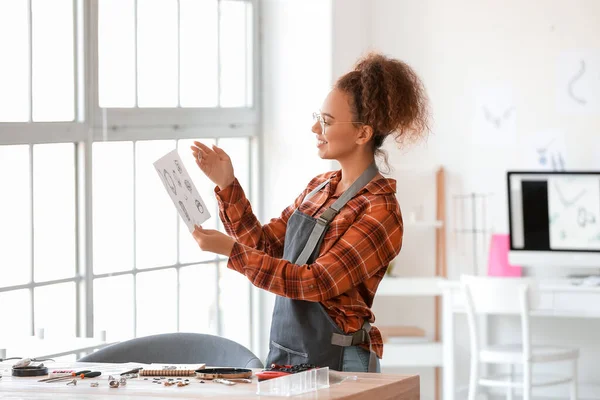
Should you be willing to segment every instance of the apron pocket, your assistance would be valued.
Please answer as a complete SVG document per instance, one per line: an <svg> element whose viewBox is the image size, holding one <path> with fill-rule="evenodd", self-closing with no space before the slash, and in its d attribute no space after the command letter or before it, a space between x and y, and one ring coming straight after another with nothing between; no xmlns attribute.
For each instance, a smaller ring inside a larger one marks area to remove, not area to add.
<svg viewBox="0 0 600 400"><path fill-rule="evenodd" d="M271 341L271 350L272 356L270 357L273 362L277 364L294 365L306 363L309 356L307 353L302 352L291 349L273 341Z"/></svg>

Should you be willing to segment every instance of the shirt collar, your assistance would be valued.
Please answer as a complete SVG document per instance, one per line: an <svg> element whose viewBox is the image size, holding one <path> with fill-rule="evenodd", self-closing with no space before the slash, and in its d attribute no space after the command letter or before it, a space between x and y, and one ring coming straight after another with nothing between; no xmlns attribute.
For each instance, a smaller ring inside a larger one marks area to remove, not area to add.
<svg viewBox="0 0 600 400"><path fill-rule="evenodd" d="M394 179L386 178L380 174L379 174L371 180L367 185L358 192L358 194L362 193L366 191L376 195L383 194L392 194L396 193L396 180ZM330 187L337 186L340 180L341 176L341 170L337 170L332 173L329 178L330 180Z"/></svg>

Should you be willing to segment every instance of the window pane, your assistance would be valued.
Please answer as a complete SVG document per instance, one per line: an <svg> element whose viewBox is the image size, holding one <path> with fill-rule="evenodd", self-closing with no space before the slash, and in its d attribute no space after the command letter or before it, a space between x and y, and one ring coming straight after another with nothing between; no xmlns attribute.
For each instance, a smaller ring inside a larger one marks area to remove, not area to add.
<svg viewBox="0 0 600 400"><path fill-rule="evenodd" d="M123 275L115 277L96 279L94 281L94 324L95 334L103 330L107 332L107 341L116 341L128 339L134 337L134 316L133 275Z"/></svg>
<svg viewBox="0 0 600 400"><path fill-rule="evenodd" d="M168 269L154 272L141 273L137 275L137 296L136 300L137 316L137 336L144 336L153 334L173 332L177 331L177 275L175 269Z"/></svg>
<svg viewBox="0 0 600 400"><path fill-rule="evenodd" d="M182 107L216 107L218 94L218 42L217 33L218 7L217 0L180 0L180 101Z"/></svg>
<svg viewBox="0 0 600 400"><path fill-rule="evenodd" d="M99 274L133 269L133 186L133 142L98 142L93 144L93 257L94 273Z"/></svg>
<svg viewBox="0 0 600 400"><path fill-rule="evenodd" d="M99 105L104 108L113 107L135 107L135 13L133 0L101 0L98 5L98 48L99 88Z"/></svg>
<svg viewBox="0 0 600 400"><path fill-rule="evenodd" d="M180 325L179 330L183 332L197 332L202 333L217 334L217 289L216 264L206 264L181 268L179 281L180 289L179 313L180 317Z"/></svg>
<svg viewBox="0 0 600 400"><path fill-rule="evenodd" d="M68 336L73 337L76 333L76 306L75 283L71 282L61 284L39 287L34 289L34 293L35 331L43 327L45 338L59 338L63 336Z"/></svg>
<svg viewBox="0 0 600 400"><path fill-rule="evenodd" d="M178 140L178 150L184 165L198 191L205 203L212 217L204 223L203 227L207 229L216 229L218 217L217 208L217 204L214 192L214 184L204 175L195 162L190 148L194 140ZM186 225L180 220L179 227L180 231L179 256L180 263L188 263L215 259L216 255L214 253L202 251L197 244L188 230ZM215 139L200 139L201 142L210 147L215 143Z"/></svg>
<svg viewBox="0 0 600 400"><path fill-rule="evenodd" d="M225 0L220 2L221 13L220 28L220 55L221 59L220 100L220 105L224 107L242 107L246 106L246 61L247 57L246 32L246 12L247 6L246 2L239 1Z"/></svg>
<svg viewBox="0 0 600 400"><path fill-rule="evenodd" d="M250 138L224 138L218 140L218 146L222 148L231 158L235 175L244 190L247 197L250 198L249 188L250 190L250 158L249 154Z"/></svg>
<svg viewBox="0 0 600 400"><path fill-rule="evenodd" d="M230 339L250 348L250 318L251 314L250 305L250 283L246 277L235 271L228 269L225 262L219 265L220 270L219 289L222 333L224 337Z"/></svg>
<svg viewBox="0 0 600 400"><path fill-rule="evenodd" d="M76 243L75 232L75 177L74 154L75 146L71 143L34 145L33 151L34 159L33 183L34 187L34 278L36 282L75 276L75 247Z"/></svg>
<svg viewBox="0 0 600 400"><path fill-rule="evenodd" d="M29 88L29 58L28 53L29 45L27 0L0 1L0 52L3 60L11 60L0 62L0 122L21 122L29 120L29 102L28 98Z"/></svg>
<svg viewBox="0 0 600 400"><path fill-rule="evenodd" d="M253 85L254 81L253 76L254 72L253 63L253 51L254 53L253 42L254 27L253 18L254 20L252 3L248 2L246 5L246 76L246 107L253 107Z"/></svg>
<svg viewBox="0 0 600 400"><path fill-rule="evenodd" d="M174 107L178 105L178 61L177 50L178 46L177 37L177 2L166 0L138 0L138 99L140 107Z"/></svg>
<svg viewBox="0 0 600 400"><path fill-rule="evenodd" d="M31 204L29 150L29 145L21 145L17 146L0 146L0 170L5 171L2 175L2 185L11 190L0 197L0 243L2 243L0 253L0 286L9 286L27 283L31 278Z"/></svg>
<svg viewBox="0 0 600 400"><path fill-rule="evenodd" d="M32 0L32 21L33 87L33 121L74 121L74 43L73 0Z"/></svg>
<svg viewBox="0 0 600 400"><path fill-rule="evenodd" d="M4 336L16 337L21 336L27 336L31 335L31 314L30 310L31 302L30 291L27 289L0 293L0 306L2 310L3 329L0 333Z"/></svg>
<svg viewBox="0 0 600 400"><path fill-rule="evenodd" d="M158 266L173 265L177 260L177 218L180 218L154 167L153 163L167 153L175 148L175 140L167 141L141 141L136 143L136 172L135 176L136 198L135 202L136 222L136 263L138 268L149 268Z"/></svg>

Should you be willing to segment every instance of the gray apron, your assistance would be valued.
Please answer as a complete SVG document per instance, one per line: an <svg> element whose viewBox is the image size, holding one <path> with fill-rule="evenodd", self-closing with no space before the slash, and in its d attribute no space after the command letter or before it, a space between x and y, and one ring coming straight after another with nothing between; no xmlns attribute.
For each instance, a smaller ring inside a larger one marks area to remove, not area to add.
<svg viewBox="0 0 600 400"><path fill-rule="evenodd" d="M369 333L371 326L366 320L360 330L350 335L346 335L331 318L320 303L291 299L277 295L273 313L270 337L270 347L267 363L268 368L271 364L288 365L306 363L341 371L343 366L344 347L368 343L371 350L371 344ZM347 202L378 174L378 170L374 162L361 175L335 202L316 219L301 212L297 208L288 221L285 238L283 259L297 265L311 264L317 257L324 237L329 224ZM376 355L371 351L368 372L376 372ZM310 198L325 186L330 181L325 181L306 196L304 200Z"/></svg>

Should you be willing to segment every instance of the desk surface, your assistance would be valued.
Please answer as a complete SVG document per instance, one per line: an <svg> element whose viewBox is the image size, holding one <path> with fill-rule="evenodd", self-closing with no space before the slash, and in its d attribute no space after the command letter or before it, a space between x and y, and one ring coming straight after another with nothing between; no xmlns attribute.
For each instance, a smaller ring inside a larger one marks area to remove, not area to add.
<svg viewBox="0 0 600 400"><path fill-rule="evenodd" d="M190 378L192 382L189 386L181 387L174 386L168 387L152 383L151 377L146 380L142 377L129 380L125 387L109 388L107 380L109 375L115 375L142 364L52 363L46 364L51 369L82 369L99 370L103 372L102 376L94 379L79 380L77 386L67 386L66 382L46 383L37 381L44 377L26 378L18 378L10 376L10 363L1 363L0 367L3 377L0 381L0 399L49 399L57 397L71 399L95 400L104 398L135 399L142 397L146 399L170 398L185 399L199 398L208 399L255 399L259 398L274 399L278 397L256 395L257 387L257 380L254 376L252 384L240 383L230 386L208 381L202 384L195 378ZM317 399L321 400L336 399L372 399L383 400L388 399L415 400L420 399L419 376L388 374L346 373L330 372L330 387L309 394L293 396L292 399ZM100 382L98 387L90 387L90 382Z"/></svg>

